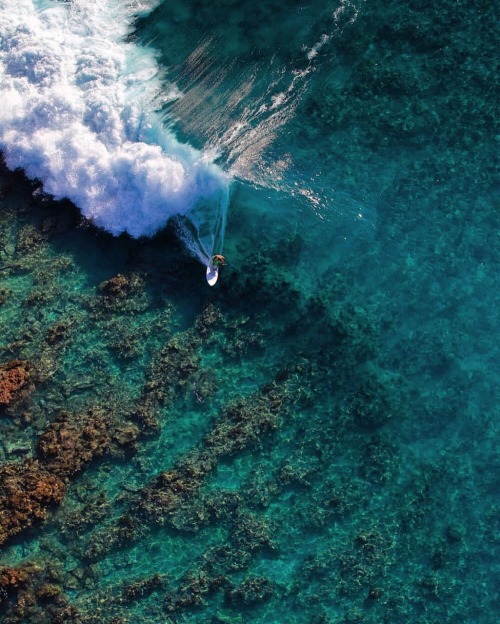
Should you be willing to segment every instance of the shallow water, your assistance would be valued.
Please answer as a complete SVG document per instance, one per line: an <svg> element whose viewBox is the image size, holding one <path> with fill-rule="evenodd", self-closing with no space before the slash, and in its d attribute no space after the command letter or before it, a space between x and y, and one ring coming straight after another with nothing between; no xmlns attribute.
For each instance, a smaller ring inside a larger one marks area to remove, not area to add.
<svg viewBox="0 0 500 624"><path fill-rule="evenodd" d="M170 226L152 238L115 237L94 227L67 201L54 201L19 172L0 171L0 365L20 359L29 374L8 405L0 405L1 514L0 605L4 622L299 622L494 622L498 606L498 297L498 189L495 15L491 2L402 5L396 2L254 4L228 1L216 3L164 3L137 23L127 42L156 49L164 92L176 85L184 97L162 103L161 113L170 132L215 159L215 167L233 175L224 250L228 262L213 290L204 283L204 267L189 254Z"/></svg>

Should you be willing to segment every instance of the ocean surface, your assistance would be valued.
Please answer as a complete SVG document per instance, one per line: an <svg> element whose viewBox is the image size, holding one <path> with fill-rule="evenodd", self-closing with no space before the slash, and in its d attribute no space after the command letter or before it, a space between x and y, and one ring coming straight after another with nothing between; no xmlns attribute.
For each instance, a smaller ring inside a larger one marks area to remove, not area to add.
<svg viewBox="0 0 500 624"><path fill-rule="evenodd" d="M312 0L308 2L85 0L0 0L0 622L7 624L328 624L494 624L499 614L499 319L500 265L498 8L490 1ZM206 284L205 271L215 253L226 257L214 288Z"/></svg>

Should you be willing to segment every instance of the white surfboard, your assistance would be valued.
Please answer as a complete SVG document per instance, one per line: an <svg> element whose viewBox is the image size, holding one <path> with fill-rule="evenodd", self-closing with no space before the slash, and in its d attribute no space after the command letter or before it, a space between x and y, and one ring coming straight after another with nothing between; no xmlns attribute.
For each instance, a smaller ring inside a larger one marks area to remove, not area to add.
<svg viewBox="0 0 500 624"><path fill-rule="evenodd" d="M206 273L206 277L207 281L210 286L214 286L217 281L218 277L218 267L216 266L211 265L207 267Z"/></svg>

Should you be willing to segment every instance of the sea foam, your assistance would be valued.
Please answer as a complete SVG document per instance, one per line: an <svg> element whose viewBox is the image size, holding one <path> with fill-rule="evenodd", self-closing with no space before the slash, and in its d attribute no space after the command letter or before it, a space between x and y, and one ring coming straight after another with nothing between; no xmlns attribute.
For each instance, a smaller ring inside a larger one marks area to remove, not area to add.
<svg viewBox="0 0 500 624"><path fill-rule="evenodd" d="M175 86L166 87L153 51L127 39L134 19L151 11L157 2L106 0L73 0L69 3L43 0L0 0L0 148L10 169L22 167L30 178L42 180L45 191L58 198L69 198L77 205L85 217L114 234L126 232L135 237L153 234L174 215L194 216L194 230L198 231L199 203L207 206L214 197L216 215L220 213L220 198L227 197L228 178L206 155L178 141L172 131L165 127L156 111L167 101L181 96ZM212 245L209 240L201 254L191 249L203 262ZM210 215L204 214L205 226L210 222Z"/></svg>

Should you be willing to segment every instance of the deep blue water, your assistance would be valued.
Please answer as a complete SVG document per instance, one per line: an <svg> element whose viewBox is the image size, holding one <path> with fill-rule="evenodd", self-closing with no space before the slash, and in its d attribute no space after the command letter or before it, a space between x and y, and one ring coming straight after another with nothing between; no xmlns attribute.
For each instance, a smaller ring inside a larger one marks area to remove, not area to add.
<svg viewBox="0 0 500 624"><path fill-rule="evenodd" d="M28 172L0 170L0 388L7 388L7 362L27 372L24 382L0 408L0 617L2 622L279 623L495 623L498 610L498 487L499 263L497 10L491 2L427 2L254 3L228 0L214 3L166 2L132 21L110 2L106 21L85 2L73 3L76 19L49 31L30 25L26 37L14 36L7 1L2 9L4 97L0 109L0 136L6 164ZM227 228L214 244L227 258L215 288L204 283L205 267L190 253L169 216L180 211L200 229L213 225L227 209ZM74 52L85 80L73 81ZM61 70L46 69L47 58L59 58ZM76 203L43 194L43 187ZM192 212L200 199L204 214ZM84 29L77 10L88 16Z"/></svg>

